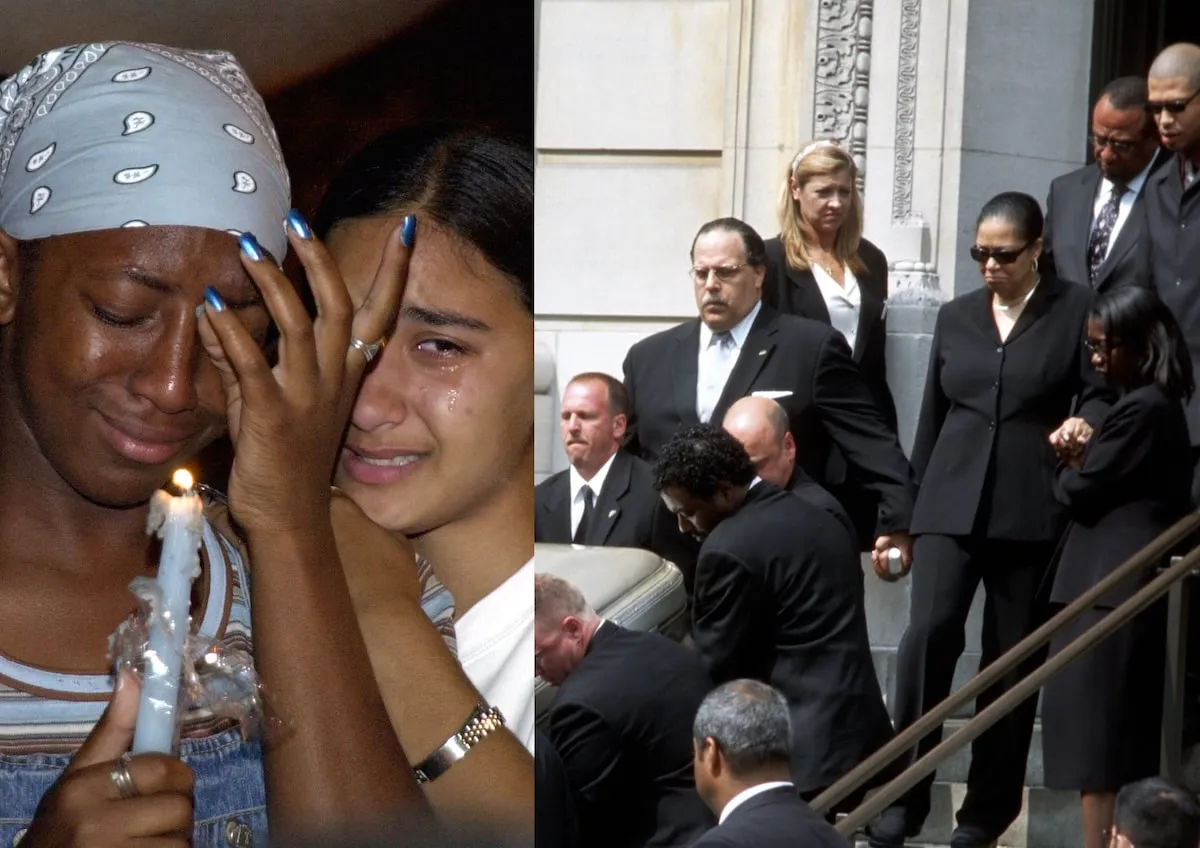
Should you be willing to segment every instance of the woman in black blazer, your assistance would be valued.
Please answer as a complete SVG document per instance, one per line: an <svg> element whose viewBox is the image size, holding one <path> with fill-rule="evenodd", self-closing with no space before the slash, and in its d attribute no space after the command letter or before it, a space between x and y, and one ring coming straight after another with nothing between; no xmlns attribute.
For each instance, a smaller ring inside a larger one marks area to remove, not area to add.
<svg viewBox="0 0 1200 848"><path fill-rule="evenodd" d="M1054 493L1072 518L1063 542L1050 600L1059 605L1069 604L1191 510L1190 441L1184 405L1193 392L1193 373L1186 343L1172 314L1153 290L1126 286L1099 297L1087 330L1093 366L1121 396L1092 438L1081 449L1061 448ZM1049 788L1080 790L1086 848L1102 848L1102 831L1112 823L1116 790L1127 783L1158 773L1165 653L1165 598L1073 662L1046 684L1042 707L1045 783ZM1051 641L1051 655L1058 652L1153 578L1150 567L1113 591Z"/></svg>
<svg viewBox="0 0 1200 848"><path fill-rule="evenodd" d="M1091 290L1038 272L1043 219L1037 200L1023 193L1004 193L988 201L979 216L972 251L986 286L946 302L937 317L924 399L911 459L921 482L910 532L915 536L909 624L898 650L894 719L899 731L948 696L957 662L965 647L965 622L979 583L985 588L981 665L986 665L1033 631L1045 616L1039 592L1064 525L1063 507L1054 499L1053 482L1057 459L1049 438L1086 439L1108 410L1108 397L1081 344L1093 296ZM1034 696L974 741L967 792L953 840L954 846L989 845L1011 824L1022 808L1025 765L1037 708ZM930 808L931 774L884 814L872 832L872 846L898 846L920 830ZM1040 662L1040 655L979 698L976 710L982 710ZM942 737L937 730L918 744L920 755L933 748Z"/></svg>
<svg viewBox="0 0 1200 848"><path fill-rule="evenodd" d="M763 301L783 313L819 320L843 333L880 412L894 432L897 427L897 413L887 380L885 319L888 279L887 257L873 244L862 238L863 202L855 184L857 169L851 156L832 141L817 141L803 147L789 165L781 190L779 209L780 234L766 241L766 270L762 291ZM861 549L869 550L875 537L877 501L861 483L848 476L848 466L840 452L833 452L826 478L859 529Z"/></svg>

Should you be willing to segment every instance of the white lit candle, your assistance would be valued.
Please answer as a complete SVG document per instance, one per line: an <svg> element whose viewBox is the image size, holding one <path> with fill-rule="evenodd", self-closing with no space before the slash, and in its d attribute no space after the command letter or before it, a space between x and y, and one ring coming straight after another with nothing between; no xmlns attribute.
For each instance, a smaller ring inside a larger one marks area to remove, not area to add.
<svg viewBox="0 0 1200 848"><path fill-rule="evenodd" d="M172 481L184 493L176 497L162 490L155 493L151 501L147 532L159 536L163 543L156 580L161 606L152 610L141 697L132 749L134 753L174 753L176 718L179 703L183 652L188 630L192 583L200 574L199 548L203 523L203 502L194 489L192 475L182 469L175 472Z"/></svg>

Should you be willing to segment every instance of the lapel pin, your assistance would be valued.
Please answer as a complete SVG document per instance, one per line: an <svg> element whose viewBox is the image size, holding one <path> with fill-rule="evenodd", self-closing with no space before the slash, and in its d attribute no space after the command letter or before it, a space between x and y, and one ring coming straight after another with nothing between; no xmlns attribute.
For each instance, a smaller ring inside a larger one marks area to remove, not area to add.
<svg viewBox="0 0 1200 848"><path fill-rule="evenodd" d="M758 356L762 356L766 355L767 351L767 349L763 349L759 351Z"/></svg>
<svg viewBox="0 0 1200 848"><path fill-rule="evenodd" d="M615 509L611 509L608 514L608 517L611 518L617 514L617 510Z"/></svg>

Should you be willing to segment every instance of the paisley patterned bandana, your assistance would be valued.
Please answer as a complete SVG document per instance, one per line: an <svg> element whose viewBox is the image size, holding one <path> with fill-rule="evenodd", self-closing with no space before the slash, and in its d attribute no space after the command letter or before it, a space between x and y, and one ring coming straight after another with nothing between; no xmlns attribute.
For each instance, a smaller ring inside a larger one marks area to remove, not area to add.
<svg viewBox="0 0 1200 848"><path fill-rule="evenodd" d="M290 206L290 182L276 135L262 100L233 55L218 51L190 51L150 44L109 42L65 47L44 53L14 76L0 83L0 227L17 239L27 240L86 231L159 225L194 226L239 233L250 230L281 264L287 248L282 222Z"/></svg>

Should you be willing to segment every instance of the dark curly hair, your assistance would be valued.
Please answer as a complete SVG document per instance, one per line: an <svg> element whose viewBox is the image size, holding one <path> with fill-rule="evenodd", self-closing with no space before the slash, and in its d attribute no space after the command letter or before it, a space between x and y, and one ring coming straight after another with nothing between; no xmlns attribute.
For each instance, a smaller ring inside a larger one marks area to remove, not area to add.
<svg viewBox="0 0 1200 848"><path fill-rule="evenodd" d="M680 429L664 447L654 463L655 487L660 491L669 486L679 487L696 498L707 501L715 496L722 482L738 486L748 485L755 477L756 471L746 450L734 437L719 427L709 424L702 424Z"/></svg>

